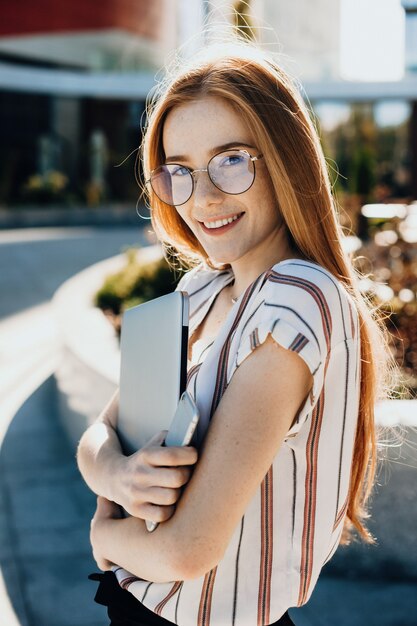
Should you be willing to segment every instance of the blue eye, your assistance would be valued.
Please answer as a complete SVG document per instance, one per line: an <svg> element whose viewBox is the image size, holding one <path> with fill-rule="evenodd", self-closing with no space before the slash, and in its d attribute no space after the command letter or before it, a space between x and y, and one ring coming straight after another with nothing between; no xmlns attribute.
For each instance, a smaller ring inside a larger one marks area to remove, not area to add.
<svg viewBox="0 0 417 626"><path fill-rule="evenodd" d="M220 167L228 167L241 164L241 163L245 161L245 157L241 155L235 154L237 155L230 155L223 158L220 164Z"/></svg>
<svg viewBox="0 0 417 626"><path fill-rule="evenodd" d="M173 176L177 176L181 177L185 176L190 173L189 172L188 168L187 168L184 166L175 166L171 169L170 170L170 175Z"/></svg>

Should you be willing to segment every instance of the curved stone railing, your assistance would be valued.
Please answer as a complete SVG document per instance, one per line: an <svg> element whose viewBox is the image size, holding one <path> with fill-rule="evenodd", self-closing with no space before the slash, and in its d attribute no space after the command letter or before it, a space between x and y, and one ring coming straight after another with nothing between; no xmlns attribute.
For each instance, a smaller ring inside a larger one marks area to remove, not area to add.
<svg viewBox="0 0 417 626"><path fill-rule="evenodd" d="M119 378L120 358L119 344L116 332L100 310L93 303L93 297L101 286L106 275L116 272L126 264L126 256L122 254L93 265L65 282L58 290L52 300L59 327L62 334L62 353L56 372L57 385L59 392L60 417L74 450L81 435L89 424L97 417L117 387ZM161 258L162 252L159 244L140 249L137 254L139 260L145 263Z"/></svg>

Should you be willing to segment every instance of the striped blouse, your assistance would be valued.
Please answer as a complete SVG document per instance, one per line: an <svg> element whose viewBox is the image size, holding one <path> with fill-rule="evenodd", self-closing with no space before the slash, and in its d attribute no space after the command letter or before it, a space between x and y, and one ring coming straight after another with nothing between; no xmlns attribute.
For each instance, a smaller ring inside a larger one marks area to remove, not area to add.
<svg viewBox="0 0 417 626"><path fill-rule="evenodd" d="M358 316L354 301L340 282L328 270L313 262L296 259L288 259L274 265L255 280L234 304L214 341L198 352L200 358L189 363L187 387L197 403L201 416L197 431L197 448L201 445L211 418L236 369L270 334L281 347L297 352L306 363L313 376L313 387L277 453L268 471L235 530L222 560L202 577L192 580L155 583L136 578L122 568L115 569L119 583L155 613L181 626L264 626L278 620L288 608L301 606L308 601L324 564L331 558L338 546L347 509L350 474L359 402L360 372L360 349ZM232 270L216 271L199 266L184 274L176 289L188 291L190 298L190 336L203 319L220 290L235 279Z"/></svg>

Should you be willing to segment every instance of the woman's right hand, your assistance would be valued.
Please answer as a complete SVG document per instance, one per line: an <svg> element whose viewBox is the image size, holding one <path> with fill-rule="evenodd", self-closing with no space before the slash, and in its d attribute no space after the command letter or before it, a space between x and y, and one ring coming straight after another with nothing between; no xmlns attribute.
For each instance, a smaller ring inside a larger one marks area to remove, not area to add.
<svg viewBox="0 0 417 626"><path fill-rule="evenodd" d="M143 519L155 522L162 522L167 520L174 514L176 503L180 497L183 487L190 479L194 465L197 461L198 455L196 448L190 446L178 447L180 446L165 447L161 445L166 437L168 430L163 430L154 435L139 451L128 457L122 457L116 478L118 484L117 495L117 501L130 515Z"/></svg>

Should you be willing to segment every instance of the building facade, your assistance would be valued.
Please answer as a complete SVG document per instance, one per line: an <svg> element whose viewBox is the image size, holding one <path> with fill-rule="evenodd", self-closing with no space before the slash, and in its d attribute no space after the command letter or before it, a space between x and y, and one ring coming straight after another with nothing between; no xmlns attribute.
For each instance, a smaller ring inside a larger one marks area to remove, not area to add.
<svg viewBox="0 0 417 626"><path fill-rule="evenodd" d="M269 24L273 28L274 34L266 29L260 31L263 43L271 50L282 49L282 62L285 68L293 75L303 81L325 81L339 79L340 49L340 0L316 0L312 2L305 0L263 0L263 19L266 28Z"/></svg>
<svg viewBox="0 0 417 626"><path fill-rule="evenodd" d="M105 0L98 6L95 0L74 0L70 3L59 0L20 1L3 3L0 25L0 205L50 201L94 204L105 199L134 199L137 193L132 160L122 167L116 167L140 142L145 99L154 82L155 73L178 43L178 9L176 0ZM126 97L130 84L135 87L135 95Z"/></svg>
<svg viewBox="0 0 417 626"><path fill-rule="evenodd" d="M0 27L0 205L50 201L93 204L114 200L134 201L138 193L134 175L136 149L140 143L146 97L160 74L160 69L180 46L182 56L187 57L236 23L236 10L240 11L239 25L247 23L262 46L279 54L280 62L287 71L302 82L310 101L378 102L395 99L411 103L409 167L411 172L413 193L417 198L417 55L416 48L417 0L403 0L407 23L407 75L403 81L377 84L340 81L339 70L340 26L340 0L292 0L244 0L105 0L98 11L96 0L73 0L70 4L59 0L40 0L34 4L26 0L3 3ZM47 172L62 174L52 179L57 189L51 189ZM208 26L210 31L203 33L203 26Z"/></svg>
<svg viewBox="0 0 417 626"><path fill-rule="evenodd" d="M417 72L417 0L402 0L402 5L406 13L406 52L405 56L406 72L411 74Z"/></svg>

